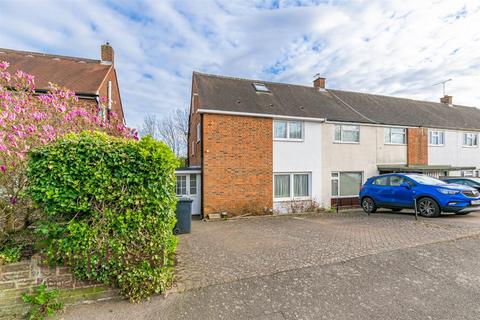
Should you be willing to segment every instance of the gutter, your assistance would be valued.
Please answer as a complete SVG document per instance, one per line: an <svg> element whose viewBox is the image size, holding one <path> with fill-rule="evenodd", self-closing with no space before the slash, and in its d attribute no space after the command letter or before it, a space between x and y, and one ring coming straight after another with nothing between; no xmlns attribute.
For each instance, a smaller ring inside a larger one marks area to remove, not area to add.
<svg viewBox="0 0 480 320"><path fill-rule="evenodd" d="M216 110L204 109L200 108L196 111L201 114L205 114L205 113L209 114L232 115L242 116L257 117L265 118L282 119L289 119L309 121L316 122L324 122L327 120L324 118L298 117L299 116L289 116L272 114L256 113L244 112L228 111Z"/></svg>

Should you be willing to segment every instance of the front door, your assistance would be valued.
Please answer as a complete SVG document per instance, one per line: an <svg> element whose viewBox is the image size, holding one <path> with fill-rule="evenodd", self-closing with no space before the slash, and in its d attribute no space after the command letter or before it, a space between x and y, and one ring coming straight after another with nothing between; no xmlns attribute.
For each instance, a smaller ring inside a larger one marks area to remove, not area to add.
<svg viewBox="0 0 480 320"><path fill-rule="evenodd" d="M191 215L200 215L201 213L200 180L201 175L197 173L184 173L180 174L176 174L176 193L178 197L182 197L189 198L193 200L192 204L192 208Z"/></svg>

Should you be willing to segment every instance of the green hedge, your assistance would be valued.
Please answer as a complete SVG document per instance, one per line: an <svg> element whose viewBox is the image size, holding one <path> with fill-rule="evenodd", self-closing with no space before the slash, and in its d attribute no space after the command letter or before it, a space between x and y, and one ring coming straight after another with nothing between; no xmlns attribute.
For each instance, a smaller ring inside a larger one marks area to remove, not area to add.
<svg viewBox="0 0 480 320"><path fill-rule="evenodd" d="M101 133L83 132L85 133L68 135L53 144L32 152L28 170L29 184L28 192L37 204L43 208L49 217L49 223L40 229L49 238L48 255L52 262L69 266L79 278L100 281L120 288L122 293L133 301L138 301L153 294L162 292L172 279L173 256L177 241L172 232L175 222L175 171L177 160L172 151L164 144L149 137L137 141L111 137Z"/></svg>

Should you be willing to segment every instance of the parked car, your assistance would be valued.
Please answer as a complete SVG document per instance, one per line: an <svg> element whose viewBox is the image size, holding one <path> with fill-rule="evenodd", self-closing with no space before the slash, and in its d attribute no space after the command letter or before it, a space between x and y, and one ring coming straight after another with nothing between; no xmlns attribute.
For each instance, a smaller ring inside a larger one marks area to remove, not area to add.
<svg viewBox="0 0 480 320"><path fill-rule="evenodd" d="M480 191L480 178L472 177L446 177L442 178L442 180L450 184L457 184L469 186L474 188Z"/></svg>
<svg viewBox="0 0 480 320"><path fill-rule="evenodd" d="M443 212L452 212L461 215L480 210L480 192L470 186L454 184L448 184L445 182L425 175L417 174L387 174L369 178L362 187L359 195L362 207L365 212L371 213L375 212L378 208L387 208L395 211L399 211L405 208L413 209L416 200L418 213L425 217L437 217Z"/></svg>

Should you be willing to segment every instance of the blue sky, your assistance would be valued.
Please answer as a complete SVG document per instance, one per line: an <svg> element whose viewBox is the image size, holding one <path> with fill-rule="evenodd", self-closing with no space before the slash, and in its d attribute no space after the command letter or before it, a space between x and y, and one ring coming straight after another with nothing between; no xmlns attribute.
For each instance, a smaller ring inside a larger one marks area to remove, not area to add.
<svg viewBox="0 0 480 320"><path fill-rule="evenodd" d="M204 0L174 1L148 0L144 1L82 0L59 1L45 0L0 0L0 47L98 59L101 42L109 41L115 49L115 59L128 126L139 127L145 114L155 114L160 117L177 108L188 107L192 70L226 75L311 85L314 74L319 73L327 77L327 87L348 90L391 95L437 101L442 94L441 86L431 86L441 80L453 78L447 85L447 93L454 95L454 103L480 107L480 1L415 1L407 0L375 1L304 1Z"/></svg>

